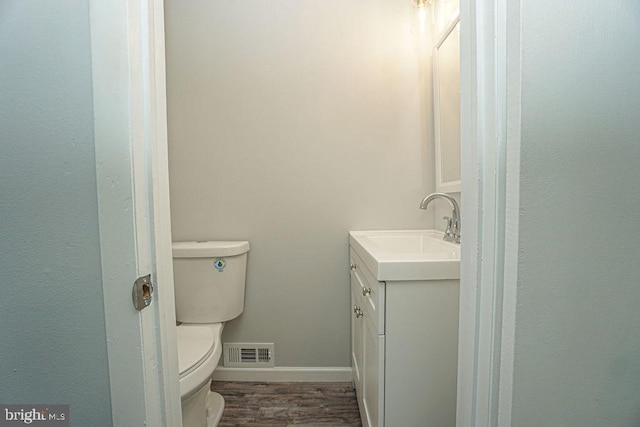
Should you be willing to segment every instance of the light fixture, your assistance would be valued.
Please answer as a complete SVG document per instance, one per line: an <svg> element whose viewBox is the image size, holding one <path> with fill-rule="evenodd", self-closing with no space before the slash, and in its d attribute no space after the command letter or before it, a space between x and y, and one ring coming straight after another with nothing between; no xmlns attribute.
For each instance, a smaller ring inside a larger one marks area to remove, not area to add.
<svg viewBox="0 0 640 427"><path fill-rule="evenodd" d="M432 12L430 7L433 3L433 0L414 0L416 6L417 12L416 10L417 19L415 32L421 36L428 36L430 32L430 28L432 24Z"/></svg>

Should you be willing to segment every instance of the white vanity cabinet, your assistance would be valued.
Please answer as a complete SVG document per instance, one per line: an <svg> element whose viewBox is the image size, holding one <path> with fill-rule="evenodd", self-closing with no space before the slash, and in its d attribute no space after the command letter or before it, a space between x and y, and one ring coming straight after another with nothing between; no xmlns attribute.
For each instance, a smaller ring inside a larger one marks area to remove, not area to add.
<svg viewBox="0 0 640 427"><path fill-rule="evenodd" d="M459 280L428 280L378 281L352 246L350 252L351 286L352 369L363 426L410 427L455 427L457 362L458 312Z"/></svg>

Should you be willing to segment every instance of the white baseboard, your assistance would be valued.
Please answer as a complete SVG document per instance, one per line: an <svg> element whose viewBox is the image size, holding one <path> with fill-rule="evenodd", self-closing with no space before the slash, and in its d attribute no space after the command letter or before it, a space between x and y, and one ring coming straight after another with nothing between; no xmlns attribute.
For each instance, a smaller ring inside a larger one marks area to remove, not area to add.
<svg viewBox="0 0 640 427"><path fill-rule="evenodd" d="M212 376L213 380L224 381L267 382L352 382L352 371L350 367L285 367L263 368L237 368L217 367Z"/></svg>

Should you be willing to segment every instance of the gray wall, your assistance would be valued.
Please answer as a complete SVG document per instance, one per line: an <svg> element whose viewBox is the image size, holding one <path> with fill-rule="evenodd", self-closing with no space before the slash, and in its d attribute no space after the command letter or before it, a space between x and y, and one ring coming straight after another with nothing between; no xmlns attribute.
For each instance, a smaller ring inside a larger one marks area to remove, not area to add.
<svg viewBox="0 0 640 427"><path fill-rule="evenodd" d="M640 421L640 190L640 3L634 0L614 2L584 1L522 0L522 123L519 252L513 409L513 426L639 426Z"/></svg>
<svg viewBox="0 0 640 427"><path fill-rule="evenodd" d="M166 2L166 29L172 226L173 240L242 239L251 240L245 312L225 327L225 342L275 342L277 366L349 366L349 311L348 234L349 229L404 229L431 228L434 214L418 210L419 201L434 189L431 95L430 51L411 34L412 2L403 0L349 1L329 0L302 2L296 0L256 1L171 1Z"/></svg>
<svg viewBox="0 0 640 427"><path fill-rule="evenodd" d="M24 404L70 404L72 425L111 426L111 415L100 263L94 154L88 2L5 0L0 3L0 149L0 283L2 295L0 299L0 402Z"/></svg>

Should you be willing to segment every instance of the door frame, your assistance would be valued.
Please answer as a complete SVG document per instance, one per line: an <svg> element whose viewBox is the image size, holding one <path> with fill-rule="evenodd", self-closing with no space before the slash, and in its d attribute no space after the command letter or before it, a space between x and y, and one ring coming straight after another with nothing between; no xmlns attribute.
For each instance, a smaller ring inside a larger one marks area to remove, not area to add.
<svg viewBox="0 0 640 427"><path fill-rule="evenodd" d="M520 113L520 0L461 0L461 127L462 159L462 220L465 231L461 257L461 274L457 422L458 427L510 426L511 421L517 268L518 254Z"/></svg>
<svg viewBox="0 0 640 427"><path fill-rule="evenodd" d="M159 320L158 340L161 357L160 371L163 379L163 401L167 426L182 426L182 411L178 364L178 354L175 305L170 204L169 166L167 123L166 77L164 0L148 0L148 21L150 25L148 41L149 45L150 117L150 158L149 171L151 179L153 225L155 269L158 294L156 310Z"/></svg>
<svg viewBox="0 0 640 427"><path fill-rule="evenodd" d="M181 426L181 405L177 356L171 241L168 168L163 0L105 2L92 0L90 4L90 15L98 204L103 290L113 425L140 425ZM154 287L153 303L139 313L132 308L131 291L134 279L151 273Z"/></svg>
<svg viewBox="0 0 640 427"><path fill-rule="evenodd" d="M132 260L120 248L116 236L107 232L119 218L138 238L135 256L138 265L144 265L144 253L151 254L147 265L155 267L155 309L140 312L141 349L144 366L140 372L145 392L145 420L159 425L180 426L181 413L177 363L169 207L163 4L161 0L106 2L92 0L90 4L96 133L96 160L98 167L98 193L107 337L113 336L119 327L117 320L108 316L112 306L118 307L135 277L113 276L119 266L130 264ZM520 2L505 0L461 0L461 67L462 219L465 225L464 243L462 247L457 426L509 425L511 415L515 297L517 273L519 160L519 95L520 91L519 24ZM120 416L140 411L118 395L131 396L118 354L120 350L112 342L108 345L113 415ZM135 218L130 214L111 217L113 207L127 191L135 197ZM128 175L119 176L122 158L113 158L114 136L128 141L129 153L123 152L129 164ZM115 179L125 178L115 189L111 187Z"/></svg>

